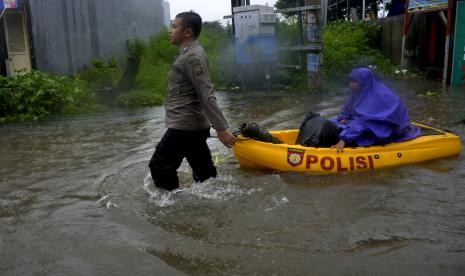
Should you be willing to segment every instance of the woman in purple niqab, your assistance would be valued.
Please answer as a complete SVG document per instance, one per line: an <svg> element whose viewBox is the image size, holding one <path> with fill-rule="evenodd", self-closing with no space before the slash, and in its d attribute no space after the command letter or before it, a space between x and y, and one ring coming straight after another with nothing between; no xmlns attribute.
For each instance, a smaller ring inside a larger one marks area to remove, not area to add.
<svg viewBox="0 0 465 276"><path fill-rule="evenodd" d="M421 133L420 129L410 123L408 112L406 107L400 98L385 85L374 77L373 72L368 68L356 68L351 71L349 77L350 81L349 86L352 91L347 100L342 110L337 117L332 119L342 130L339 135L340 141L334 147L340 151L347 144L362 146L369 146L409 140L418 137Z"/></svg>

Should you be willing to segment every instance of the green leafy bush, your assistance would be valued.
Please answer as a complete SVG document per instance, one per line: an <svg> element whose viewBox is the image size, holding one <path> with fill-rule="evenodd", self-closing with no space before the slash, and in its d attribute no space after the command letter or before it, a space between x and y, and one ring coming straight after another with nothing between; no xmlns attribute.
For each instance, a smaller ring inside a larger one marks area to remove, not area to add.
<svg viewBox="0 0 465 276"><path fill-rule="evenodd" d="M116 59L111 59L107 61L99 59L94 59L90 62L92 63L92 67L88 69L84 69L75 75L75 78L80 79L84 81L88 84L89 88L95 91L105 87L114 88L117 84L122 75L122 71Z"/></svg>
<svg viewBox="0 0 465 276"><path fill-rule="evenodd" d="M324 64L323 73L328 77L332 79L338 79L343 75L347 75L352 68L362 66L375 68L379 72L391 75L394 71L394 67L389 60L385 58L377 48L377 36L381 30L381 26L373 22L365 21L356 23L345 21L335 21L328 24L324 29L323 44L323 56Z"/></svg>
<svg viewBox="0 0 465 276"><path fill-rule="evenodd" d="M95 100L95 95L89 92L86 85L83 81L63 76L59 76L43 73L36 71L32 71L31 73L23 74L13 77L6 77L0 76L0 122L13 121L36 120L50 114L71 114L83 112L85 110L95 110L99 108Z"/></svg>
<svg viewBox="0 0 465 276"><path fill-rule="evenodd" d="M167 76L170 69L171 63L176 54L177 50L168 40L168 32L166 29L161 31L158 35L151 38L147 48L144 49L141 59L138 74L135 81L137 90L146 90L151 92L156 97L165 95L167 80Z"/></svg>
<svg viewBox="0 0 465 276"><path fill-rule="evenodd" d="M127 41L128 55L129 58L140 58L142 55L146 47L147 47L145 42L141 39L132 39L134 40L129 40Z"/></svg>
<svg viewBox="0 0 465 276"><path fill-rule="evenodd" d="M128 93L124 93L120 95L117 101L119 105L126 107L145 106L158 105L163 104L166 92L167 82L167 77L173 61L178 50L168 41L168 30L164 29L157 35L151 38L146 48L143 49L141 57L140 65L136 79L136 86L135 90ZM215 85L222 87L234 85L234 80L238 78L234 71L235 62L234 55L226 55L224 50L228 48L231 37L227 35L227 30L217 22L206 22L203 26L202 32L200 36L200 42L209 56L211 78Z"/></svg>

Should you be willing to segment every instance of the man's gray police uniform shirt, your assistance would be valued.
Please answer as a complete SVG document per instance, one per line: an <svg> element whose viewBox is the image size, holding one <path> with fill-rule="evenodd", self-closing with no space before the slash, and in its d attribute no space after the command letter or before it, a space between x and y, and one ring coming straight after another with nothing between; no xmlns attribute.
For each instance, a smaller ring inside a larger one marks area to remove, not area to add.
<svg viewBox="0 0 465 276"><path fill-rule="evenodd" d="M166 111L166 127L175 129L186 130L203 130L209 128L210 123L215 130L220 131L227 129L228 125L222 113L217 104L210 78L208 66L208 58L205 52L196 39L186 45L179 53L172 66L168 76L168 88L165 107Z"/></svg>

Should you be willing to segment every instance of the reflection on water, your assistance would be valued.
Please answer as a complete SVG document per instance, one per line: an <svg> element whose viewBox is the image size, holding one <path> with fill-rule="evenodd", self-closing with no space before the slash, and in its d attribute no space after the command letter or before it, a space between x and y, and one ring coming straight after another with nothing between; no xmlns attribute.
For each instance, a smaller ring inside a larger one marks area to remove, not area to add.
<svg viewBox="0 0 465 276"><path fill-rule="evenodd" d="M465 271L465 188L461 181L465 176L464 155L402 167L363 173L332 175L318 175L254 171L241 169L231 152L214 139L208 141L218 167L219 177L200 184L193 182L188 164L183 162L179 171L181 188L172 192L161 191L154 188L147 165L155 144L164 133L163 108L159 107L62 120L0 126L0 275L96 275L112 273L118 275L200 274L205 275L232 274L395 274L460 275ZM333 94L306 95L292 92L219 92L218 99L233 128L246 121L253 121L269 129L297 128L307 111L316 111L327 117L336 114L345 98L341 91ZM391 86L398 91L409 107L412 120L448 129L465 138L465 125L460 121L465 119L465 91L458 89L443 90L435 83L415 80L391 82Z"/></svg>

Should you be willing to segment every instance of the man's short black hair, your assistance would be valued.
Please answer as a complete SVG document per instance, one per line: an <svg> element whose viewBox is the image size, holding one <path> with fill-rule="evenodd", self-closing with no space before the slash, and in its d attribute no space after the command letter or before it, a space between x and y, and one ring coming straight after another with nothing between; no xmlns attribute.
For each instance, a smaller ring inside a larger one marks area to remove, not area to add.
<svg viewBox="0 0 465 276"><path fill-rule="evenodd" d="M188 11L190 12L183 12L176 15L176 18L180 18L181 19L183 28L190 28L192 29L194 38L198 38L202 28L202 19L199 14L196 13L192 11Z"/></svg>

